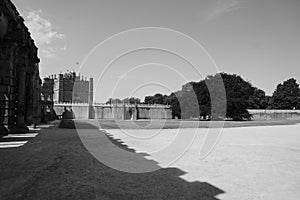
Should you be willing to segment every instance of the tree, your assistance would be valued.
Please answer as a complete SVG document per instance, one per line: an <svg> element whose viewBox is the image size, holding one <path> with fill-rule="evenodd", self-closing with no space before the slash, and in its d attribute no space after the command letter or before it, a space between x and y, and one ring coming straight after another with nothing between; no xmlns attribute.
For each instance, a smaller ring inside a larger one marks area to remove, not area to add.
<svg viewBox="0 0 300 200"><path fill-rule="evenodd" d="M249 106L249 100L251 96L253 96L255 89L251 84L250 82L246 81L241 77L235 74L231 74L221 73L221 76L223 80L226 92L227 108L226 116L234 120L250 120L252 116L249 113L247 109Z"/></svg>
<svg viewBox="0 0 300 200"><path fill-rule="evenodd" d="M282 83L278 84L271 98L270 103L270 108L275 109L300 109L300 91L299 84L297 84L296 80L292 78L290 78Z"/></svg>
<svg viewBox="0 0 300 200"><path fill-rule="evenodd" d="M219 73L219 74L207 76L205 79L198 82L191 82L183 86L181 91L176 95L180 98L179 99L181 110L181 118L190 118L196 115L205 117L208 116L214 120L224 119L226 117L235 120L250 120L251 116L248 111L250 104L250 98L255 94L255 88L247 81L246 81L239 76L235 74ZM193 100L193 94L195 94L197 99L196 101ZM223 83L225 88L219 85ZM194 105L194 102L198 102L198 105ZM214 106L212 109L212 102L214 102ZM258 94L261 94L261 91L257 91Z"/></svg>
<svg viewBox="0 0 300 200"><path fill-rule="evenodd" d="M254 92L252 96L250 96L249 101L249 109L265 109L269 106L268 105L270 98L269 96L266 96L265 92L263 90L256 88L254 88Z"/></svg>
<svg viewBox="0 0 300 200"><path fill-rule="evenodd" d="M108 104L113 104L118 103L118 104L122 103L122 100L118 99L119 98L113 99L114 98L109 98L107 102L105 103Z"/></svg>
<svg viewBox="0 0 300 200"><path fill-rule="evenodd" d="M153 96L146 96L144 100L144 103L147 104L167 104L167 97L168 97L167 95L163 95L159 93L158 93Z"/></svg>
<svg viewBox="0 0 300 200"><path fill-rule="evenodd" d="M177 91L179 92L172 93L168 96L169 95L163 95L159 93L158 93L153 96L146 96L144 100L144 104L157 104L170 105L170 107L172 112L172 116L173 120L175 118L181 119L181 111L180 104L178 98L180 95L179 93L182 91Z"/></svg>
<svg viewBox="0 0 300 200"><path fill-rule="evenodd" d="M175 93L171 93L166 99L166 103L171 106L170 107L172 112L172 116L173 120L175 118L181 119L181 111L180 104L177 97Z"/></svg>
<svg viewBox="0 0 300 200"><path fill-rule="evenodd" d="M142 101L138 98L133 97L127 98L126 98L121 101L127 104L140 104L141 102Z"/></svg>
<svg viewBox="0 0 300 200"><path fill-rule="evenodd" d="M114 103L120 104L124 103L129 104L140 104L141 102L142 101L138 98L132 97L128 98L124 98L123 100L117 98L113 99L114 98L109 98L109 100L105 103L108 104L116 104Z"/></svg>
<svg viewBox="0 0 300 200"><path fill-rule="evenodd" d="M188 86L187 88L183 87L181 91L176 93L177 99L178 99L181 111L181 118L186 119L199 118L200 114L199 105L198 101L197 96L194 91L192 85L194 83L189 83L184 86Z"/></svg>
<svg viewBox="0 0 300 200"><path fill-rule="evenodd" d="M205 119L208 117L213 120L223 120L227 118L235 120L250 120L252 116L249 113L247 109L249 108L264 109L268 107L269 97L265 95L265 92L252 86L250 82L246 81L241 77L235 74L220 73L208 76L205 79L198 82L189 82L182 86L182 90L175 92L168 96L157 93L153 96L149 96L145 97L144 103L149 104L167 104L171 106L173 119L175 117L186 119L203 117ZM224 84L224 87L221 85Z"/></svg>
<svg viewBox="0 0 300 200"><path fill-rule="evenodd" d="M209 91L207 86L205 80L203 80L196 83L191 83L192 87L193 85L193 90L195 93L196 94L199 107L199 115L205 119L211 114L211 101Z"/></svg>

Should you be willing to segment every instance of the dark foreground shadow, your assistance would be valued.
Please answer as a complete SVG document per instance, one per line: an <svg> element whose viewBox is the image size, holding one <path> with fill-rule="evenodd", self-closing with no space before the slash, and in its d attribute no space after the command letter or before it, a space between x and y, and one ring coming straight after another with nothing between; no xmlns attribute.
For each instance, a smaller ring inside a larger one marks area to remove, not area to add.
<svg viewBox="0 0 300 200"><path fill-rule="evenodd" d="M99 129L97 125L98 124L94 124L90 122L86 122L89 120L79 120L67 119L64 119L60 120L58 127L60 128L69 129Z"/></svg>
<svg viewBox="0 0 300 200"><path fill-rule="evenodd" d="M86 149L83 145L75 129L61 129L56 127L49 129L43 130L38 137L22 147L20 154L18 150L0 151L0 199L89 199L87 200L95 199L99 200L112 199L131 199L141 200L144 199L186 199L217 200L217 195L224 193L221 189L207 182L188 182L179 177L187 173L177 168L160 168L155 161L149 161L159 169L152 172L135 174L118 171L107 166L95 159ZM147 154L137 153L126 145L121 143L123 141L116 140L106 133L98 131L104 137L108 137L109 140L118 147L124 150L132 152L146 160ZM96 130L86 129L87 135L91 131ZM86 127L95 127L89 124L85 124Z"/></svg>

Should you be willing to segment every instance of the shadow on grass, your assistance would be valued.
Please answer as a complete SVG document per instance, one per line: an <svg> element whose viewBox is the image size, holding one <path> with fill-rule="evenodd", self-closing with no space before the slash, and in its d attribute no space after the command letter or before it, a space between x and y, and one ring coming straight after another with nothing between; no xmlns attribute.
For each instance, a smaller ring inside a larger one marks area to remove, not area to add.
<svg viewBox="0 0 300 200"><path fill-rule="evenodd" d="M60 128L69 129L99 129L97 125L98 124L92 124L92 122L88 122L85 120L79 120L67 119L64 119L60 120L58 127Z"/></svg>
<svg viewBox="0 0 300 200"><path fill-rule="evenodd" d="M113 144L117 147L129 152L134 153L134 156L139 157L132 159L121 159L121 162L127 162L133 165L136 160L140 164L141 162L141 167L147 169L155 169L157 170L145 173L130 173L119 171L109 168L110 173L107 174L108 179L104 180L109 182L110 187L108 190L103 188L103 184L97 185L95 191L96 199L170 199L192 199L213 200L217 200L217 195L224 193L222 190L206 182L201 182L197 181L193 182L188 182L180 177L187 173L177 168L161 168L157 162L146 158L150 154L142 153L138 153L133 149L128 147L122 140L113 138L113 135L99 130L98 133L107 138ZM96 125L85 125L81 120L80 127L90 126L94 127ZM117 159L112 152L112 160ZM93 138L92 140L97 144L97 139ZM99 161L99 164L103 165L104 164ZM108 152L102 151L104 154ZM87 136L91 138L91 135Z"/></svg>
<svg viewBox="0 0 300 200"><path fill-rule="evenodd" d="M146 159L147 154L141 153L137 153L119 140L115 139L106 133L97 129L95 125L88 124L81 122L81 128L88 128L80 130L93 139L95 133L99 135L101 140L110 141L119 148L133 153L159 169L155 171L146 173L127 173L113 169L105 165L93 157L83 145L79 137L76 129L63 129L56 127L45 129L40 132L39 137L35 138L31 143L25 145L19 149L0 151L0 199L70 199L74 200L89 199L87 200L95 199L99 200L112 199L190 199L217 200L217 195L225 192L213 185L206 182L188 182L179 177L187 173L177 168L160 168L158 164L154 161ZM112 160L117 158L112 156ZM133 161L128 160L129 163Z"/></svg>

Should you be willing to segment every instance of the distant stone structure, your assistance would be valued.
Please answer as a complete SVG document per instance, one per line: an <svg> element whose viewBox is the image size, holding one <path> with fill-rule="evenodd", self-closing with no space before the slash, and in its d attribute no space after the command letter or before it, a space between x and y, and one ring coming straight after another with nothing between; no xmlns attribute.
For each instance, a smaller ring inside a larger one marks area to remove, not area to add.
<svg viewBox="0 0 300 200"><path fill-rule="evenodd" d="M55 74L50 76L46 78L44 78L44 82L45 88L42 93L47 98L51 99L53 102L58 103L86 103L93 102L93 78L87 79L83 77L81 77L74 72L66 72L68 73L60 74Z"/></svg>
<svg viewBox="0 0 300 200"><path fill-rule="evenodd" d="M74 72L68 72L66 73L54 74L47 77L43 79L43 82L41 90L42 106L41 104L42 116L42 121L47 122L47 121L55 119L56 113L54 108L54 104L60 104L64 103L71 104L85 103L91 106L93 103L93 77L88 80L82 76L78 75ZM92 116L89 117L92 118Z"/></svg>
<svg viewBox="0 0 300 200"><path fill-rule="evenodd" d="M41 82L39 74L39 65L38 50L27 28L24 23L24 19L20 15L13 4L10 0L0 0L0 134L6 134L9 132L15 132L19 133L28 131L27 124L36 123L40 120L40 86Z"/></svg>
<svg viewBox="0 0 300 200"><path fill-rule="evenodd" d="M63 113L72 112L76 119L113 119L126 120L149 119L168 119L172 118L170 106L160 105L130 104L101 104L93 103L93 78L87 79L78 75L74 72L68 72L63 74L55 74L44 78L41 92L42 94L42 110L43 116L51 116L52 114L62 117Z"/></svg>
<svg viewBox="0 0 300 200"><path fill-rule="evenodd" d="M104 104L96 103L92 105L86 104L79 104L61 103L59 104L54 104L54 109L57 115L61 116L67 107L70 111L71 109L74 114L76 119L104 119L127 120L151 119L172 119L172 112L170 106L166 105L158 105L136 104L124 104L126 103L118 104Z"/></svg>
<svg viewBox="0 0 300 200"><path fill-rule="evenodd" d="M54 84L54 80L49 78L44 78L43 81L41 88L41 120L43 123L56 119L56 114L53 108L54 104L53 98L54 92L53 88Z"/></svg>
<svg viewBox="0 0 300 200"><path fill-rule="evenodd" d="M262 110L249 109L248 112L252 115L252 119L255 120L259 121L276 120L300 120L300 110Z"/></svg>

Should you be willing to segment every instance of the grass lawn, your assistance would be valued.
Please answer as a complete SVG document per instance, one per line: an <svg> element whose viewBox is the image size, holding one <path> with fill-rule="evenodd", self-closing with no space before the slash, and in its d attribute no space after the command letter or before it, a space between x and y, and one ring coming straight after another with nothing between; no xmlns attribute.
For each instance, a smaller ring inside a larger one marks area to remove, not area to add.
<svg viewBox="0 0 300 200"><path fill-rule="evenodd" d="M153 172L138 174L127 173L113 169L103 164L94 158L84 147L75 129L61 129L56 126L52 128L39 131L39 135L34 138L29 139L27 144L18 148L0 149L0 200L7 200L15 199L24 200L39 200L43 199L80 200L84 199L91 200L112 200L126 199L130 200L134 199L138 200L143 199L195 199L214 200L215 196L224 192L218 187L206 182L194 181L196 182L188 182L180 178L185 172L177 168L162 168ZM94 131L101 137L107 137L104 133L98 130L88 129L84 131L88 134ZM110 139L113 143L126 149L128 147L121 144L116 140ZM144 159L145 154L140 154L141 158ZM20 141L26 138L19 138ZM156 165L155 160L152 164Z"/></svg>
<svg viewBox="0 0 300 200"><path fill-rule="evenodd" d="M22 200L47 199L86 199L90 200L121 199L189 199L217 200L221 196L227 199L241 199L245 196L249 199L258 199L262 196L266 199L291 199L299 199L297 187L299 183L299 152L299 141L298 126L285 126L271 127L275 125L283 125L300 123L296 121L253 121L251 122L225 122L224 127L265 126L269 127L262 127L225 129L222 137L212 155L202 162L197 159L198 143L196 142L178 164L162 168L157 158L149 153L137 153L138 145L129 138L122 140L113 133L109 139L112 143L139 156L157 167L157 171L138 174L122 172L111 168L100 162L91 155L83 145L75 129L66 129L58 128L58 122L54 122L54 127L38 131L38 135L33 138L18 138L13 141L29 140L25 145L17 148L0 149L0 200L18 199ZM155 121L151 124L147 121L137 121L135 126L132 121L94 120L76 120L82 130L94 141L96 136L100 141L109 136L98 128L97 124L111 132L118 131L118 123L125 127L137 129L139 125L149 129L163 128L171 130L162 130L169 132L176 131L171 129L178 128L181 122L183 128L198 127L207 128L210 122L181 121L169 120L165 123L161 121ZM168 139L168 134L161 134L162 139ZM66 121L67 124L75 124L71 121ZM269 169L271 162L273 171ZM200 139L204 134L198 134ZM13 139L6 139L5 143ZM111 153L102 151L107 155ZM117 159L112 156L112 160Z"/></svg>
<svg viewBox="0 0 300 200"><path fill-rule="evenodd" d="M240 122L232 121L197 121L175 120L139 120L135 121L121 120L75 120L76 128L96 128L100 127L102 129L166 129L189 128L212 128L216 127L218 128L223 126L224 128L241 127L264 126L292 125L300 123L300 120L292 120L270 121L244 121ZM67 120L63 123L66 128L70 127L74 127L74 122L71 120Z"/></svg>

